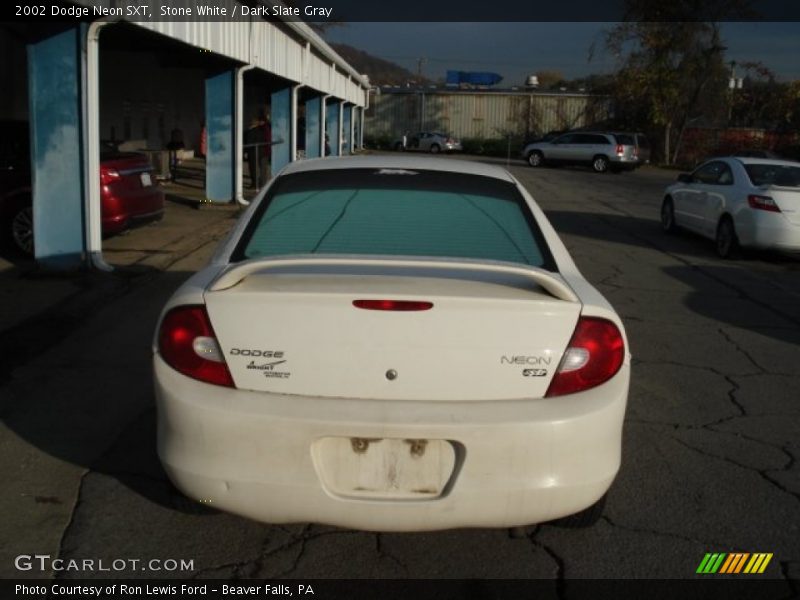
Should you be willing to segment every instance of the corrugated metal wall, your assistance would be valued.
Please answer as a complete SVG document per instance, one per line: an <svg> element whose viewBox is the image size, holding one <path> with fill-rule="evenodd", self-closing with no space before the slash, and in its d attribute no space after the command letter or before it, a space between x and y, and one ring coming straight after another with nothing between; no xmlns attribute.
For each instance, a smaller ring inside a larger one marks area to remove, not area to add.
<svg viewBox="0 0 800 600"><path fill-rule="evenodd" d="M408 130L439 130L461 138L479 138L490 139L533 132L543 132L581 127L610 118L611 102L607 97L588 95L525 93L504 93L422 92L410 93L383 93L371 95L369 108L366 112L365 123L366 134L371 136L396 135Z"/></svg>

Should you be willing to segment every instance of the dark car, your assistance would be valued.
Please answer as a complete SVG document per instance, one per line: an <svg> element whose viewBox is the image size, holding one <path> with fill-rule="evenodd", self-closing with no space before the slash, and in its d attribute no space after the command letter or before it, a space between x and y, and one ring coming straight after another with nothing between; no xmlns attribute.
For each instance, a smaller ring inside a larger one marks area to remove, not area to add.
<svg viewBox="0 0 800 600"><path fill-rule="evenodd" d="M31 178L28 135L28 123L16 121L0 121L0 223L2 223L4 237L14 240L18 247L23 248L28 242L28 237L32 238L31 199L30 184ZM31 231L30 236L25 232Z"/></svg>
<svg viewBox="0 0 800 600"><path fill-rule="evenodd" d="M101 183L101 209L102 231L105 236L125 230L136 222L161 219L164 209L164 195L153 173L153 168L146 156L138 153L125 153L117 151L115 146L104 142L101 149L100 179ZM0 218L4 235L17 249L32 255L34 247L30 157L28 124L20 121L0 121Z"/></svg>

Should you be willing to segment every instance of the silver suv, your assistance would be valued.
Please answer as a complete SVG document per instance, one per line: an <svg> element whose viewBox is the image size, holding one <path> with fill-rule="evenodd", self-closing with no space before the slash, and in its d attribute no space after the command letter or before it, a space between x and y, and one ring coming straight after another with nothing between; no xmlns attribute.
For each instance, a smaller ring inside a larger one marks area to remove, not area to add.
<svg viewBox="0 0 800 600"><path fill-rule="evenodd" d="M632 170L644 163L639 154L639 147L634 137L630 134L620 134L597 132L568 132L552 140L528 144L523 151L523 156L531 166L538 167L548 163L553 164L583 164L590 165L594 171L600 173L611 171Z"/></svg>

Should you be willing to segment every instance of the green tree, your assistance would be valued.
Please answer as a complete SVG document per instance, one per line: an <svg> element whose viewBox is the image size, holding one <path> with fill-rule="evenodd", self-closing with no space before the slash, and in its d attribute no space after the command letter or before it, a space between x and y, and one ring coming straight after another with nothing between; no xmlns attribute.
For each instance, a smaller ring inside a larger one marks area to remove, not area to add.
<svg viewBox="0 0 800 600"><path fill-rule="evenodd" d="M705 116L714 116L725 109L727 77L719 23L726 18L747 15L745 0L733 0L701 3L697 0L677 0L667 3L644 0L626 0L625 20L606 33L605 47L619 61L614 83L614 94L618 118L625 126L653 131L662 142L662 160L668 164L675 161L683 131L687 126Z"/></svg>
<svg viewBox="0 0 800 600"><path fill-rule="evenodd" d="M742 62L732 64L732 71L735 67L737 76L743 75L743 86L730 90L730 125L742 127L753 127L781 131L797 130L800 117L800 106L798 102L800 90L800 82L780 82L771 70L760 62Z"/></svg>

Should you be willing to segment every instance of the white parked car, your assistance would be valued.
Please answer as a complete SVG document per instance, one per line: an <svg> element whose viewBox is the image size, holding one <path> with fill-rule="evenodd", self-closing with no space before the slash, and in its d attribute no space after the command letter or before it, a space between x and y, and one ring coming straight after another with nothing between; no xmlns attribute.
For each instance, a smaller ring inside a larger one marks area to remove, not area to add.
<svg viewBox="0 0 800 600"><path fill-rule="evenodd" d="M400 151L408 151L412 150L428 152L435 154L442 152L457 152L462 151L463 147L460 141L447 134L439 132L418 132L414 133L408 132L393 142L394 149Z"/></svg>
<svg viewBox="0 0 800 600"><path fill-rule="evenodd" d="M623 323L607 301L583 278L541 210L515 178L502 168L471 162L416 157L372 156L301 161L287 166L250 207L208 266L188 280L169 300L160 319L153 347L158 416L158 453L171 480L190 497L227 511L270 523L315 522L376 531L433 530L460 527L513 527L566 517L569 525L595 522L620 465L622 427L629 387L630 359Z"/></svg>
<svg viewBox="0 0 800 600"><path fill-rule="evenodd" d="M701 164L692 174L684 173L679 175L678 182L667 187L661 209L662 228L668 232L681 227L715 240L718 254L724 258L734 255L739 247L747 247L795 252L800 251L800 163L769 158L726 157L713 159Z"/></svg>

